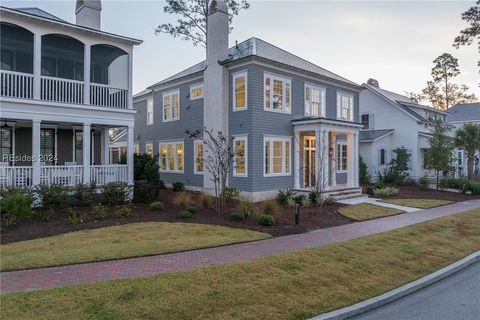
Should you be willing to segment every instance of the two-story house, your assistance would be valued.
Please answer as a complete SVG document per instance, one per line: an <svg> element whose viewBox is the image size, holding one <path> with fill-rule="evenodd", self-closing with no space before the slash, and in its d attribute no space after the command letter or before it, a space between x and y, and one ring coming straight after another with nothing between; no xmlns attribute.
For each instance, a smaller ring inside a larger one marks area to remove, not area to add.
<svg viewBox="0 0 480 320"><path fill-rule="evenodd" d="M0 186L29 186L55 184L69 185L94 183L101 185L110 182L133 182L133 135L135 116L132 100L132 58L134 45L138 45L142 41L101 30L101 1L76 1L76 23L71 23L50 14L38 8L12 8L0 7L1 20L0 123L1 136L0 163ZM109 157L109 128L127 127L128 160L126 165L111 165Z"/></svg>
<svg viewBox="0 0 480 320"><path fill-rule="evenodd" d="M360 141L359 152L369 169L369 173L374 179L378 178L378 172L382 173L396 154L392 151L398 148L406 148L410 154L409 173L411 178L417 179L423 176L430 176L431 174L425 167L425 151L430 147L429 140L431 136L432 121L438 119L445 121L446 113L415 102L405 96L380 88L378 80L370 79L362 86L366 89L360 93L360 117L363 127L360 133Z"/></svg>
<svg viewBox="0 0 480 320"><path fill-rule="evenodd" d="M358 191L358 173L359 103L360 86L342 77L257 38L251 38L228 49L228 9L223 1L211 1L207 27L207 59L151 86L134 97L134 106L137 111L135 144L142 153L158 154L162 179L168 184L178 181L190 188L212 192L212 182L203 162L206 148L201 141L190 138L185 131L208 130L225 132L235 149L234 163L229 174L228 184L239 189L244 194L256 200L272 197L281 189L290 188L309 190L320 183L325 191L352 189Z"/></svg>

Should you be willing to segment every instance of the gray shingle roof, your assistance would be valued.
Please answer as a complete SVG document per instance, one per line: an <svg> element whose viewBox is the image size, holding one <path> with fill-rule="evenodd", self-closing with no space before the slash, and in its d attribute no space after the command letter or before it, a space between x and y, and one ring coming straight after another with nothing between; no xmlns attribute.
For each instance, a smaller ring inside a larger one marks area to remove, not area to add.
<svg viewBox="0 0 480 320"><path fill-rule="evenodd" d="M395 130L393 129L383 129L381 130L373 130L363 131L363 130L359 132L359 141L362 142L369 142L377 139L388 134L393 132Z"/></svg>
<svg viewBox="0 0 480 320"><path fill-rule="evenodd" d="M221 63L228 64L245 58L254 56L282 64L299 69L314 73L322 77L341 82L355 86L359 85L349 80L316 65L310 62L258 38L253 37L234 46L228 49L229 58ZM149 87L150 88L176 80L205 70L206 66L206 60L199 63L176 74L157 83Z"/></svg>
<svg viewBox="0 0 480 320"><path fill-rule="evenodd" d="M40 17L54 20L62 22L66 22L66 21L51 14L37 7L27 7L23 8L13 8L13 10L15 10L23 12L28 14L35 15Z"/></svg>
<svg viewBox="0 0 480 320"><path fill-rule="evenodd" d="M448 110L447 120L448 122L463 121L480 121L480 103L471 103L469 104L458 104L454 106Z"/></svg>
<svg viewBox="0 0 480 320"><path fill-rule="evenodd" d="M142 96L147 95L153 91L150 89L146 89L142 91L141 91L134 95L133 94L133 99L138 98Z"/></svg>

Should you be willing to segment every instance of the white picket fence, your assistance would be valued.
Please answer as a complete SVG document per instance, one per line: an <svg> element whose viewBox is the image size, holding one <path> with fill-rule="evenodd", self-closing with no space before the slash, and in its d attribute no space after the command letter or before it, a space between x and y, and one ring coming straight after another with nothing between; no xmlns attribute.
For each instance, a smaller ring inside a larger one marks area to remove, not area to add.
<svg viewBox="0 0 480 320"><path fill-rule="evenodd" d="M90 176L91 182L97 185L103 185L114 182L128 182L128 172L127 165L92 165L90 168Z"/></svg>

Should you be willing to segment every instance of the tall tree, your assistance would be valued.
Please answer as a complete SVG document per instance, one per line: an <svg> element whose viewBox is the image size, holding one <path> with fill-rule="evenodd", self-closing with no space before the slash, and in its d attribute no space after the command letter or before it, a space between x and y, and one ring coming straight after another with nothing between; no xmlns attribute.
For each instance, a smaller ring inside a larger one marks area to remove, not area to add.
<svg viewBox="0 0 480 320"><path fill-rule="evenodd" d="M456 146L465 150L467 158L467 175L468 179L472 179L474 173L475 155L476 151L480 149L480 124L466 123L461 127L456 130L455 135L455 142Z"/></svg>
<svg viewBox="0 0 480 320"><path fill-rule="evenodd" d="M159 25L155 30L155 34L165 33L169 34L175 38L179 38L183 40L191 41L194 46L200 45L206 48L208 11L210 0L166 0L167 4L163 9L164 13L173 14L179 16L176 24L168 23ZM225 0L229 10L229 17L230 29L232 30L231 24L234 16L238 15L242 9L248 9L250 5L247 0Z"/></svg>
<svg viewBox="0 0 480 320"><path fill-rule="evenodd" d="M434 122L434 128L429 142L431 147L427 150L426 159L426 169L435 170L436 174L436 185L438 191L439 185L440 173L451 171L453 169L452 164L454 160L453 153L454 146L452 137L450 135L450 129L441 119Z"/></svg>
<svg viewBox="0 0 480 320"><path fill-rule="evenodd" d="M472 7L468 10L462 14L462 19L469 23L469 27L468 27L461 31L459 35L455 38L453 46L458 49L460 46L471 45L476 37L479 45L479 53L480 51L480 0L477 0L476 5ZM480 60L478 64L480 67Z"/></svg>

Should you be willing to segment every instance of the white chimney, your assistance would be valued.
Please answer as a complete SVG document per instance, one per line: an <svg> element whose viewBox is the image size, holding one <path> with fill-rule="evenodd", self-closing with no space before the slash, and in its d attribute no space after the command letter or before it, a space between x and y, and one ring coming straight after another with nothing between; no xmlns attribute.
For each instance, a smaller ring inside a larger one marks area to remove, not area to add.
<svg viewBox="0 0 480 320"><path fill-rule="evenodd" d="M99 30L101 29L101 14L102 6L100 0L77 0L76 5L76 12L75 10L76 18L76 24L80 26L86 27Z"/></svg>
<svg viewBox="0 0 480 320"><path fill-rule="evenodd" d="M229 25L228 12L228 8L226 4L223 0L212 0L209 5L209 8L207 20L207 63L210 64L227 59L228 47Z"/></svg>

